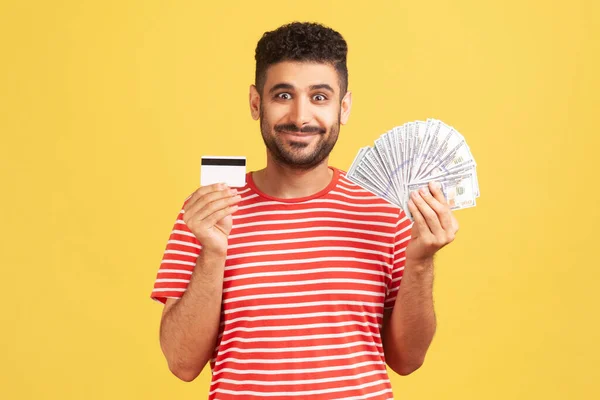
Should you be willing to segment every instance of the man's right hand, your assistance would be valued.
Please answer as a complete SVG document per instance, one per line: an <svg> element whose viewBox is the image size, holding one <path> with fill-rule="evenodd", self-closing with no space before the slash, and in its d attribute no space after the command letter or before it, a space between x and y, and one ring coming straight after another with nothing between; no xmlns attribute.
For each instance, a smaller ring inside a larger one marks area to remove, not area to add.
<svg viewBox="0 0 600 400"><path fill-rule="evenodd" d="M226 184L220 183L201 187L194 192L184 207L184 212L183 219L188 227L196 237L202 246L203 250L214 254L225 255L227 250L228 238L230 232L232 228L232 219L231 214L235 212L238 208L237 204L241 200L241 196L237 195L237 190L229 188Z"/></svg>

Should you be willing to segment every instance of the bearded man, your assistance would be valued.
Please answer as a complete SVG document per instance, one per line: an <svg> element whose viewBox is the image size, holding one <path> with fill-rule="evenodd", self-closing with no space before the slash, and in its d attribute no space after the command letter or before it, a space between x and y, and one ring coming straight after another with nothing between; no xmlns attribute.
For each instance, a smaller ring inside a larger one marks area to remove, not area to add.
<svg viewBox="0 0 600 400"><path fill-rule="evenodd" d="M213 375L208 399L393 399L392 389L386 367L403 376L411 373L422 365L436 328L432 294L434 253L453 240L459 227L438 185L431 183L428 191L413 192L408 206L415 220L411 223L404 211L347 180L345 171L328 165L328 157L350 115L353 95L348 91L347 44L339 33L320 24L295 22L265 33L257 44L255 84L250 86L249 101L252 118L260 121L260 129L267 152L266 168L246 173L246 187L235 189L219 184L201 187L186 199L172 230L151 296L164 304L160 332L161 347L171 372L184 381L193 381L208 362Z"/></svg>

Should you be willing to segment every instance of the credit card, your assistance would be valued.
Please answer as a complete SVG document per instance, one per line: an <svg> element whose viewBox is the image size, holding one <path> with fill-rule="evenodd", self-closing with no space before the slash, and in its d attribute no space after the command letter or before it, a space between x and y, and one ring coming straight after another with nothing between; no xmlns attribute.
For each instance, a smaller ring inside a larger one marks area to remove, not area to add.
<svg viewBox="0 0 600 400"><path fill-rule="evenodd" d="M201 162L200 183L201 186L205 186L217 183L224 183L231 187L244 187L246 184L246 157L234 156L202 156Z"/></svg>

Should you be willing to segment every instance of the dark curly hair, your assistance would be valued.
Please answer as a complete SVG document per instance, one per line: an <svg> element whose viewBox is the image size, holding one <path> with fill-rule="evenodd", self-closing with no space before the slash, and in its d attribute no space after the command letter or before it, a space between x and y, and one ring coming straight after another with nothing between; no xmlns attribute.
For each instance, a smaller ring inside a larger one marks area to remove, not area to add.
<svg viewBox="0 0 600 400"><path fill-rule="evenodd" d="M262 94L266 78L266 72L269 66L284 61L301 61L327 63L335 68L339 76L340 100L346 94L348 83L348 72L346 64L347 52L347 45L341 34L332 29L317 23L299 22L294 22L282 26L273 31L265 32L256 47L255 56L256 63L255 84L258 90Z"/></svg>

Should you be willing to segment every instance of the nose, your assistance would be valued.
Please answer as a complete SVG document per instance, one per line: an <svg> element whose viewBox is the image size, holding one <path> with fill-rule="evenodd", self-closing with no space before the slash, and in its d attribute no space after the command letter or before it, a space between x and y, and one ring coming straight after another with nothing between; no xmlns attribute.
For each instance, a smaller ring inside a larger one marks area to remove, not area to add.
<svg viewBox="0 0 600 400"><path fill-rule="evenodd" d="M294 102L290 111L290 122L293 122L298 128L302 128L302 127L310 122L310 103L302 96L298 96Z"/></svg>

